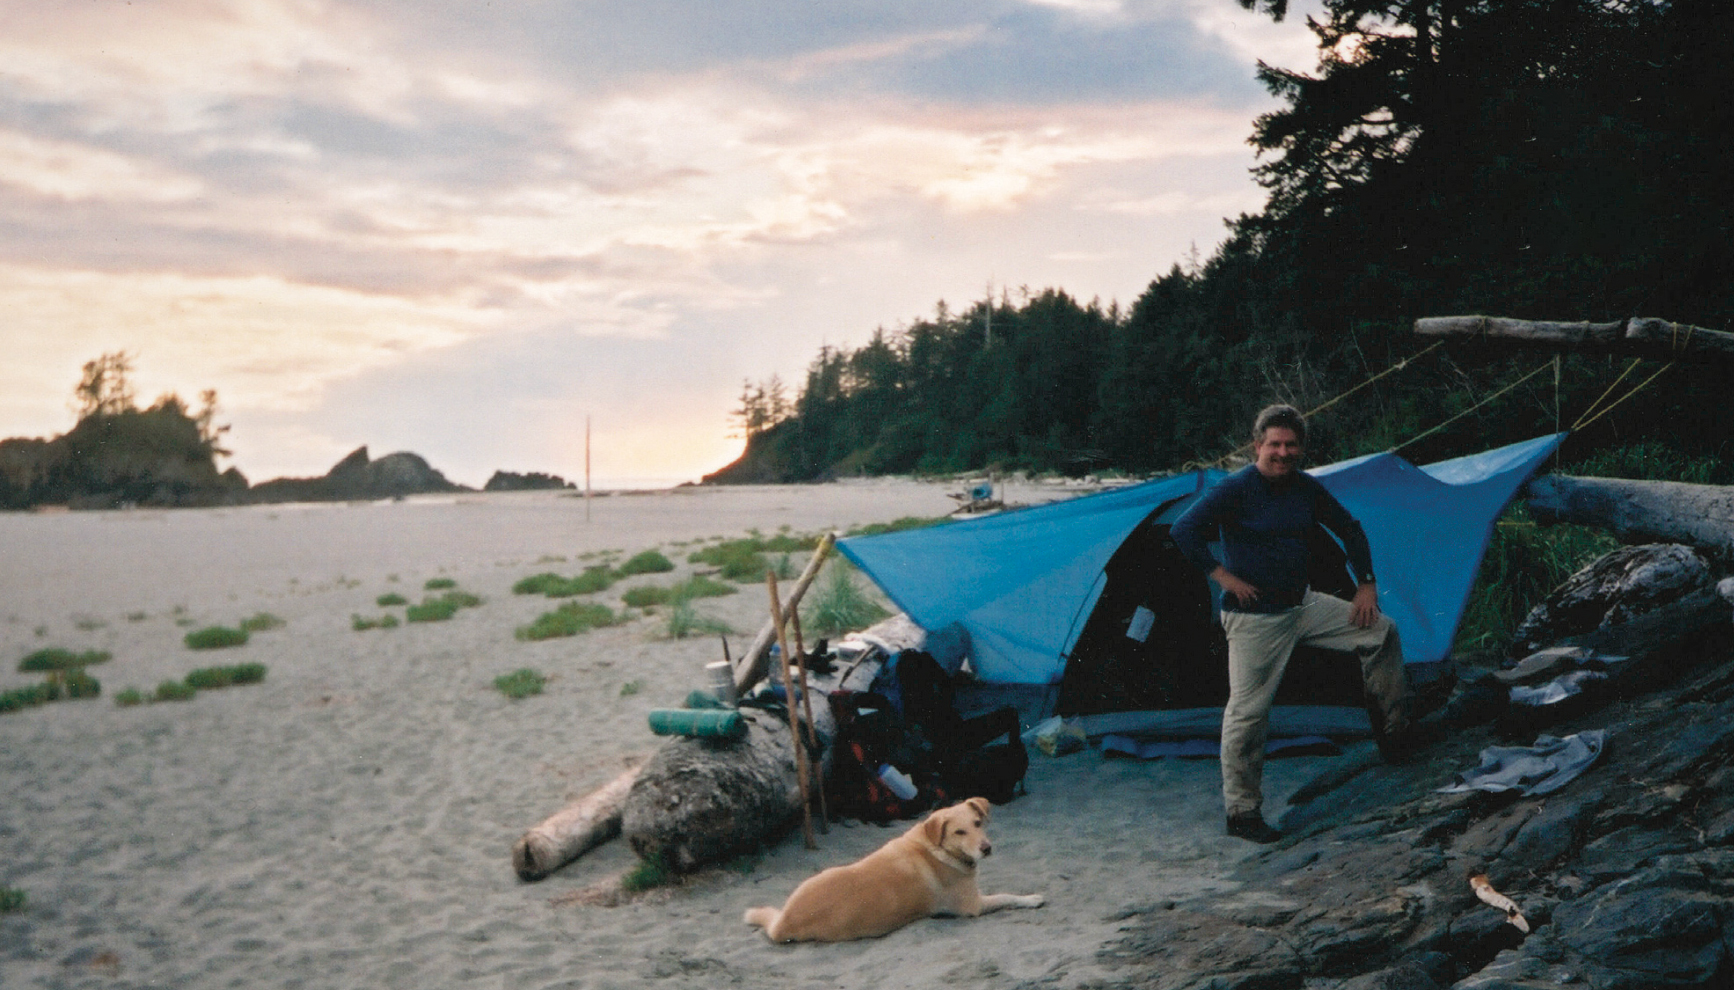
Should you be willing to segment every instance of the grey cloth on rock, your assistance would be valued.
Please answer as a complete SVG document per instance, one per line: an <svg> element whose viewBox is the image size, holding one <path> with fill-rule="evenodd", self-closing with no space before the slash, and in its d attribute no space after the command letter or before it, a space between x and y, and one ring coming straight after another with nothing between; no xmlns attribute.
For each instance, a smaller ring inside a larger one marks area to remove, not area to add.
<svg viewBox="0 0 1734 990"><path fill-rule="evenodd" d="M1559 789L1581 774L1599 760L1605 745L1606 730L1587 730L1564 738L1541 734L1531 747L1488 747L1482 750L1478 766L1457 776L1453 783L1437 789L1442 793L1457 793L1475 790L1498 792L1515 790L1527 796L1547 794Z"/></svg>

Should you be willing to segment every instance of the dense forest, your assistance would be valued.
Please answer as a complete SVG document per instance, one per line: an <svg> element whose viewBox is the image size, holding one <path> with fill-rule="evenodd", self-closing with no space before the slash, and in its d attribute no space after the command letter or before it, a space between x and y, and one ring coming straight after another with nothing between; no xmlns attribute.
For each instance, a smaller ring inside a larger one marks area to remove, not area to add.
<svg viewBox="0 0 1734 990"><path fill-rule="evenodd" d="M1261 64L1259 76L1283 106L1252 123L1266 207L1231 221L1229 237L1209 256L1162 273L1130 307L1079 301L1058 288L1006 294L874 333L861 348L823 348L791 401L777 380L746 386L735 418L750 442L744 456L710 481L787 481L867 473L1011 470L1152 473L1219 458L1241 443L1255 409L1276 400L1311 410L1410 357L1414 359L1312 418L1314 463L1392 447L1421 463L1569 426L1626 371L1627 359L1502 350L1455 345L1427 350L1411 331L1416 317L1475 313L1535 319L1604 321L1642 315L1723 330L1734 316L1734 255L1730 251L1734 164L1734 3L1706 0L1324 0L1325 16L1312 22L1321 59L1311 74ZM1658 442L1680 456L1734 462L1725 408L1728 367L1681 363L1573 437L1567 457L1613 443ZM1649 361L1620 382L1615 398L1663 368ZM1288 15L1286 0L1238 0L1276 19Z"/></svg>

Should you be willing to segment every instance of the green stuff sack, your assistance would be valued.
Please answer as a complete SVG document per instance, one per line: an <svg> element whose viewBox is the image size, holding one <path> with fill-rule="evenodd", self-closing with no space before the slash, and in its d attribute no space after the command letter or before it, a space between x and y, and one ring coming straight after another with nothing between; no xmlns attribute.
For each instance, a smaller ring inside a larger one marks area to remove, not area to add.
<svg viewBox="0 0 1734 990"><path fill-rule="evenodd" d="M648 714L649 724L652 732L658 735L678 735L702 738L738 738L745 735L747 727L744 717L736 710L653 709Z"/></svg>

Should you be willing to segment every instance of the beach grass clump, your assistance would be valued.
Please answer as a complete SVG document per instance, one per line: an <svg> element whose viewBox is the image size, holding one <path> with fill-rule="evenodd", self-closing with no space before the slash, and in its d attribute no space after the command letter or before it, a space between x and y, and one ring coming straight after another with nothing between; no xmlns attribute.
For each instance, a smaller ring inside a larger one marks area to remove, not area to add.
<svg viewBox="0 0 1734 990"><path fill-rule="evenodd" d="M58 685L44 683L0 692L0 713L16 711L50 702L58 699Z"/></svg>
<svg viewBox="0 0 1734 990"><path fill-rule="evenodd" d="M618 697L628 697L638 694L643 688L643 681L634 680L622 684L619 693Z"/></svg>
<svg viewBox="0 0 1734 990"><path fill-rule="evenodd" d="M527 641L536 641L576 635L590 629L617 624L620 620L611 609L604 605L588 602L567 602L552 611L544 613L529 625L518 628L515 632L516 639Z"/></svg>
<svg viewBox="0 0 1734 990"><path fill-rule="evenodd" d="M496 677L493 682L494 687L507 697L514 700L542 693L546 682L545 676L530 668L522 668L507 674Z"/></svg>
<svg viewBox="0 0 1734 990"><path fill-rule="evenodd" d="M916 517L910 516L899 518L890 522L867 524L851 528L844 534L848 536L868 536L924 528L952 521L949 517Z"/></svg>
<svg viewBox="0 0 1734 990"><path fill-rule="evenodd" d="M840 563L831 566L814 599L803 612L803 625L815 636L833 636L864 628L888 616L889 612L862 590L853 577L853 568Z"/></svg>
<svg viewBox="0 0 1734 990"><path fill-rule="evenodd" d="M249 633L271 630L283 627L287 623L282 618L267 612L260 612L241 621L240 628Z"/></svg>
<svg viewBox="0 0 1734 990"><path fill-rule="evenodd" d="M409 606L406 611L406 621L413 623L421 623L450 620L461 608L457 602L441 597L427 597L419 604Z"/></svg>
<svg viewBox="0 0 1734 990"><path fill-rule="evenodd" d="M186 633L184 641L188 648L199 650L236 647L247 643L250 635L246 629L220 626L210 626Z"/></svg>
<svg viewBox="0 0 1734 990"><path fill-rule="evenodd" d="M27 904L27 896L24 890L9 887L0 886L0 914L23 911Z"/></svg>
<svg viewBox="0 0 1734 990"><path fill-rule="evenodd" d="M70 699L77 699L98 697L101 692L100 682L80 668L68 671L61 675L63 685L66 695Z"/></svg>
<svg viewBox="0 0 1734 990"><path fill-rule="evenodd" d="M646 585L628 589L622 596L622 600L625 605L636 608L650 608L666 604L675 597L672 589L664 586Z"/></svg>
<svg viewBox="0 0 1734 990"><path fill-rule="evenodd" d="M368 617L355 612L352 616L352 629L356 631L367 631L373 629L385 629L396 628L400 623L395 615L388 613L378 617Z"/></svg>
<svg viewBox="0 0 1734 990"><path fill-rule="evenodd" d="M739 593L739 589L733 585L722 582L706 575L694 575L686 580L677 584L671 589L675 599L688 599L725 596Z"/></svg>
<svg viewBox="0 0 1734 990"><path fill-rule="evenodd" d="M581 574L570 578L550 572L540 573L520 580L513 585L513 594L539 594L553 598L568 597L599 592L608 589L614 582L614 574L608 564L598 564L586 568Z"/></svg>
<svg viewBox="0 0 1734 990"><path fill-rule="evenodd" d="M724 579L738 582L763 580L768 564L757 539L745 538L732 540L706 547L692 554L689 559L692 563L709 565L717 568L717 573Z"/></svg>
<svg viewBox="0 0 1734 990"><path fill-rule="evenodd" d="M147 699L136 687L129 687L115 694L114 700L117 707L133 707L141 704Z"/></svg>
<svg viewBox="0 0 1734 990"><path fill-rule="evenodd" d="M617 577L627 577L641 574L670 572L675 569L675 564L659 551L653 549L638 553L623 563L616 571Z"/></svg>
<svg viewBox="0 0 1734 990"><path fill-rule="evenodd" d="M408 600L400 594L393 592L378 596L376 599L376 606L383 607L402 606L408 604Z"/></svg>
<svg viewBox="0 0 1734 990"><path fill-rule="evenodd" d="M637 893L676 883L679 878L677 873L669 868L658 859L642 859L632 868L622 875L620 883L622 890L631 893Z"/></svg>
<svg viewBox="0 0 1734 990"><path fill-rule="evenodd" d="M721 620L696 611L690 599L680 598L674 600L668 612L665 630L670 639L682 639L697 635L725 634L734 632L733 628Z"/></svg>
<svg viewBox="0 0 1734 990"><path fill-rule="evenodd" d="M1618 547L1618 542L1601 529L1567 524L1539 527L1524 505L1519 503L1507 509L1497 522L1472 589L1453 646L1454 653L1472 654L1503 650L1517 626L1530 611L1567 578L1596 559Z"/></svg>
<svg viewBox="0 0 1734 990"><path fill-rule="evenodd" d="M187 685L197 690L212 690L229 687L233 682L233 671L226 667L196 668L187 674L184 679Z"/></svg>
<svg viewBox="0 0 1734 990"><path fill-rule="evenodd" d="M91 650L80 652L51 647L37 650L25 656L19 663L17 669L21 672L50 672L76 670L86 666L106 662L113 657L108 651Z"/></svg>
<svg viewBox="0 0 1734 990"><path fill-rule="evenodd" d="M196 694L198 690L183 681L175 680L165 680L160 682L152 696L152 700L158 702L191 700Z"/></svg>
<svg viewBox="0 0 1734 990"><path fill-rule="evenodd" d="M431 591L444 590L451 589L456 587L456 580L446 577L428 579L424 584L424 590Z"/></svg>

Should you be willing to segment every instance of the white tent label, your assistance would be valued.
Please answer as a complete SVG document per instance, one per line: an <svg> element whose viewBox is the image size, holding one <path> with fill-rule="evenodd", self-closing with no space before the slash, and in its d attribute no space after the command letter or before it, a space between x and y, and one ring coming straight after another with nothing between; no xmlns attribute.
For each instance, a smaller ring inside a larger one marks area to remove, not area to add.
<svg viewBox="0 0 1734 990"><path fill-rule="evenodd" d="M1127 637L1139 642L1145 642L1152 629L1155 617L1154 612L1143 606L1138 606L1133 614L1127 629Z"/></svg>

